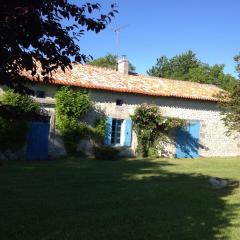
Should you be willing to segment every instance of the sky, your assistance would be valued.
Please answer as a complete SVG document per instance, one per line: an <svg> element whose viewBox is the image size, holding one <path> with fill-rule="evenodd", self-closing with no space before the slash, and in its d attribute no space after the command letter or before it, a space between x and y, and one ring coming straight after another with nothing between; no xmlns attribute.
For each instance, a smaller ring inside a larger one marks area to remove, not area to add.
<svg viewBox="0 0 240 240"><path fill-rule="evenodd" d="M156 63L156 59L163 55L170 57L180 54L190 49L195 52L200 60L211 65L214 64L226 64L225 72L237 76L235 69L235 64L233 57L240 52L240 0L140 0L117 0L118 8L119 13L107 27L107 28L98 34L87 32L80 40L79 44L83 53L89 54L96 58L112 53L120 55L126 55L136 68L136 72L145 74L148 69ZM116 0L95 0L102 5L103 11ZM119 43L116 45L116 35L113 30L119 27L123 27L119 34Z"/></svg>

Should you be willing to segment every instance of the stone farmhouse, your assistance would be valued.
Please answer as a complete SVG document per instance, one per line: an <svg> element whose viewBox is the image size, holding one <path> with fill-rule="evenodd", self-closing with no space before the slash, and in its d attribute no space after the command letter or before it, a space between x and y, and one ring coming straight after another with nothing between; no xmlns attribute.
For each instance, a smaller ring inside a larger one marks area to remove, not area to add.
<svg viewBox="0 0 240 240"><path fill-rule="evenodd" d="M218 102L216 95L221 89L213 85L195 83L186 81L172 80L147 76L136 74L129 74L128 69L128 61L125 57L119 61L117 71L109 69L74 63L72 70L66 70L66 72L58 71L54 74L51 84L47 84L39 83L31 86L35 93L36 98L49 113L50 117L49 148L49 155L56 156L65 154L63 144L61 139L58 135L55 126L54 95L58 87L64 85L87 89L96 108L100 111L105 113L108 118L108 133L105 140L106 145L110 145L121 149L121 154L127 156L134 156L137 144L137 139L132 127L132 122L130 118L136 107L143 103L158 105L164 116L175 117L187 120L187 125L185 131L176 131L174 135L173 141L169 141L164 147L163 155L180 158L187 157L240 156L240 136L237 134L229 136L226 135L226 129L221 118ZM88 123L93 123L97 116L97 112L91 112L87 118ZM91 152L91 145L88 141L81 143L83 149ZM186 131L188 135L184 135Z"/></svg>

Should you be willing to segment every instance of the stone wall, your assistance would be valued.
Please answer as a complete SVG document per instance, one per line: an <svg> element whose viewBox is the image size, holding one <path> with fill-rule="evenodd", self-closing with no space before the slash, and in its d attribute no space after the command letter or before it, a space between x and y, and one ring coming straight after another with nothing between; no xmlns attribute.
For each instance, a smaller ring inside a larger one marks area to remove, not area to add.
<svg viewBox="0 0 240 240"><path fill-rule="evenodd" d="M219 109L216 103L208 101L187 100L178 98L154 97L141 95L118 93L95 90L90 90L90 94L92 99L95 104L97 111L93 111L87 116L86 120L92 124L101 112L105 112L106 115L115 118L125 119L130 118L130 115L134 113L134 109L142 103L146 103L150 104L153 103L159 106L162 111L163 115L171 117L176 117L188 120L200 120L200 141L201 147L199 151L200 156L206 157L215 156L240 156L240 135L236 134L231 136L226 136L226 129L222 121ZM54 155L58 154L63 156L65 153L62 141L55 128L54 111L53 105L49 106L49 103L53 103L53 97L57 87L53 86L48 86L39 84L34 86L34 89L47 91L46 92L47 99L41 99L42 104L45 104L51 115L50 148L50 152ZM132 146L129 150L124 150L129 156L134 154L137 144L137 139L135 134L133 132ZM170 142L166 145L166 149L170 156L174 156L176 151L175 142ZM123 100L123 106L117 106L116 103L117 98Z"/></svg>
<svg viewBox="0 0 240 240"><path fill-rule="evenodd" d="M159 106L162 111L163 115L171 117L176 117L188 120L199 120L201 125L200 132L200 141L201 147L199 151L200 156L206 157L213 156L240 156L240 135L238 134L231 136L226 136L226 129L222 121L219 109L216 103L207 101L201 101L189 100L177 98L155 97L140 95L117 93L113 93L95 90L90 92L92 99L99 108L105 111L107 115L116 118L129 118L131 114L133 114L136 107L143 103L147 103L149 104L153 103ZM175 144L169 143L167 147L172 156L174 156L176 151ZM123 106L116 106L116 99L123 99ZM132 148L135 149L136 145L136 137L134 134Z"/></svg>

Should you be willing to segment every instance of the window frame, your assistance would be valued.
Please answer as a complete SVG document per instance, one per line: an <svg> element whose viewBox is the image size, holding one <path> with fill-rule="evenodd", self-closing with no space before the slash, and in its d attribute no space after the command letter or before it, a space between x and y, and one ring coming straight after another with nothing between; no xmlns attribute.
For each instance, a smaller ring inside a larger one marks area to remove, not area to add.
<svg viewBox="0 0 240 240"><path fill-rule="evenodd" d="M122 146L122 136L123 124L124 120L123 119L113 118L112 121L111 138L111 145L114 146ZM115 125L114 123L115 121Z"/></svg>

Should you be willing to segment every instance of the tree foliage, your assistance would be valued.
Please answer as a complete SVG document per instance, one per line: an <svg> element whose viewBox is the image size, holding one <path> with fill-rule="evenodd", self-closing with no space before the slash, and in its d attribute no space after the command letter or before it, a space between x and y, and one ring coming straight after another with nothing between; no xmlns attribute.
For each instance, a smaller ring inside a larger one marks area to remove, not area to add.
<svg viewBox="0 0 240 240"><path fill-rule="evenodd" d="M92 31L97 33L104 29L114 16L116 12L116 7L112 4L108 13L102 13L101 7L98 3L94 4L89 3L83 4L78 3L68 0L43 0L39 1L33 0L22 1L4 0L1 3L0 28L0 84L5 84L19 91L28 90L22 86L25 77L20 74L23 69L29 70L33 76L38 77L37 72L39 66L37 62L41 63L40 75L44 76L44 80L48 82L50 74L59 67L63 70L67 67L71 67L71 62L73 58L78 62L86 61L88 57L80 51L80 47L78 43L80 37L87 31Z"/></svg>
<svg viewBox="0 0 240 240"><path fill-rule="evenodd" d="M95 128L93 132L92 137L97 146L102 147L104 144L104 140L106 132L107 124L107 118L106 116L102 116L98 119L97 120L95 124Z"/></svg>
<svg viewBox="0 0 240 240"><path fill-rule="evenodd" d="M161 77L163 77L175 79L188 80L189 78L188 74L190 69L197 68L200 66L200 63L196 56L192 51L188 51L188 52L178 55L177 55L170 59L165 56L161 56L161 57L157 59L157 64L148 70L148 74L152 76Z"/></svg>
<svg viewBox="0 0 240 240"><path fill-rule="evenodd" d="M28 129L27 122L23 120L7 119L0 117L0 150L8 159L8 152L11 153L21 149L25 143Z"/></svg>
<svg viewBox="0 0 240 240"><path fill-rule="evenodd" d="M63 138L66 149L69 154L75 154L77 151L77 147L80 140L88 133L89 129L87 124L79 120L84 117L84 116L90 109L92 105L88 92L85 90L79 90L77 91L72 88L64 86L59 89L55 95L56 105L56 114L57 126Z"/></svg>
<svg viewBox="0 0 240 240"><path fill-rule="evenodd" d="M57 126L63 139L66 150L68 154L73 155L77 154L80 140L85 139L91 139L96 146L100 147L104 146L103 145L106 129L106 118L103 114L99 117L93 127L85 122L84 118L89 111L94 108L88 92L89 91L83 90L78 90L65 86L60 88L57 92L55 96L56 104L56 120Z"/></svg>
<svg viewBox="0 0 240 240"><path fill-rule="evenodd" d="M95 66L99 67L103 67L112 69L116 69L118 61L118 59L117 55L110 54L106 54L108 55L101 57L89 62L89 64ZM135 72L136 69L135 66L131 65L133 64L129 62L129 72Z"/></svg>
<svg viewBox="0 0 240 240"><path fill-rule="evenodd" d="M236 64L236 70L239 74L240 77L240 53L235 56L234 55L234 59Z"/></svg>
<svg viewBox="0 0 240 240"><path fill-rule="evenodd" d="M29 113L34 112L36 113L40 111L40 107L38 103L31 99L32 98L28 95L24 95L19 93L13 92L15 91L10 89L6 91L5 90L4 94L0 96L0 101L2 105L15 107L19 111L23 113Z"/></svg>
<svg viewBox="0 0 240 240"><path fill-rule="evenodd" d="M8 152L14 152L20 149L25 144L28 130L27 119L23 117L15 117L19 114L13 114L11 115L7 114L7 118L4 114L0 116L0 151L8 158ZM12 90L8 90L3 93L0 98L0 103L1 107L4 107L8 109L12 108L20 114L25 116L29 116L33 113L39 113L40 107L37 103L32 100L28 95L24 95L16 93Z"/></svg>
<svg viewBox="0 0 240 240"><path fill-rule="evenodd" d="M166 56L162 56L157 59L156 65L152 67L148 70L148 74L151 76L168 78L171 79L191 81L200 83L213 84L227 90L231 89L234 85L236 81L234 77L229 74L224 74L224 69L225 65L221 64L220 65L216 64L212 66L208 64L202 62L195 56L197 55L190 50L182 54L178 55L171 58L167 58Z"/></svg>
<svg viewBox="0 0 240 240"><path fill-rule="evenodd" d="M229 89L228 93L224 93L224 92L219 95L220 104L223 120L228 130L227 133L229 134L236 133L236 132L240 133L240 82L238 79L233 86L233 87ZM236 70L239 74L240 77L240 54L239 54L234 57L234 59L237 65L236 66Z"/></svg>
<svg viewBox="0 0 240 240"><path fill-rule="evenodd" d="M186 121L175 118L163 117L161 112L158 106L152 105L143 104L136 108L134 113L131 117L133 121L133 126L135 133L136 131L138 143L137 152L145 157L147 157L152 149L156 150L156 149L160 142L164 142L168 139L170 131L174 129L179 126L182 126Z"/></svg>
<svg viewBox="0 0 240 240"><path fill-rule="evenodd" d="M67 86L62 86L59 91L57 91L55 96L56 104L56 111L58 116L69 116L76 119L80 119L81 117L85 115L90 108L92 104L87 90L75 90Z"/></svg>
<svg viewBox="0 0 240 240"><path fill-rule="evenodd" d="M220 100L221 100L220 104L222 112L223 118L223 120L228 130L228 134L232 134L232 133L236 132L240 133L240 82L236 82L238 83L234 85L236 86L228 93L222 93L222 95L220 95Z"/></svg>

